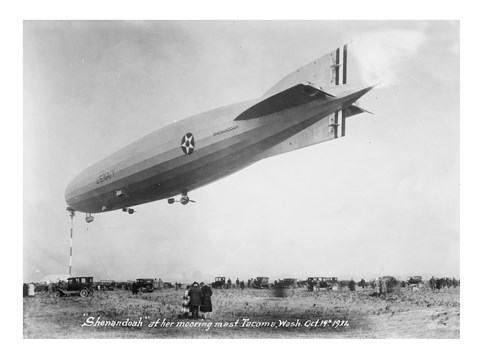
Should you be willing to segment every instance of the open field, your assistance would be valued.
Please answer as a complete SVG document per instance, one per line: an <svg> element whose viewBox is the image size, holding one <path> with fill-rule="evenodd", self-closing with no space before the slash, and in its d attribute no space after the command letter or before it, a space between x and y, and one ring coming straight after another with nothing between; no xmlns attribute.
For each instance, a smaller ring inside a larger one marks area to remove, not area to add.
<svg viewBox="0 0 480 360"><path fill-rule="evenodd" d="M270 290L247 289L214 290L212 319L194 321L180 318L183 290L163 290L145 294L131 295L131 292L120 290L95 292L92 296L85 298L76 297L54 298L52 294L43 293L24 299L24 338L460 338L460 290L451 288L434 291L424 288L398 288L384 298L370 296L373 290L343 291L320 291L312 293L303 288L288 291L287 297L275 297ZM105 321L118 322L117 326L112 326Z"/></svg>

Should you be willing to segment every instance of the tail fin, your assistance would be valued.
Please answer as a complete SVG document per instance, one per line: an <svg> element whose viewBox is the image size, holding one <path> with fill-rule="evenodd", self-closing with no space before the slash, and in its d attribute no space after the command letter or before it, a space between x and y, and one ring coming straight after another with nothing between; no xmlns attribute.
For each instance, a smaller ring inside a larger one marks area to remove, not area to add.
<svg viewBox="0 0 480 360"><path fill-rule="evenodd" d="M352 87L358 86L357 84L362 83L362 67L358 57L359 53L355 48L354 44L350 42L339 47L319 58L293 71L278 82L265 93L262 97L268 97L277 94L298 84L304 84L324 91L336 97L340 97L344 94L350 92ZM356 103L329 116L330 131L334 138L345 136L345 128L346 118L362 113L367 111L359 107Z"/></svg>
<svg viewBox="0 0 480 360"><path fill-rule="evenodd" d="M271 96L301 83L310 85L320 89L325 89L334 86L347 84L348 77L349 55L349 45L346 44L292 72L277 83L264 94L264 96Z"/></svg>

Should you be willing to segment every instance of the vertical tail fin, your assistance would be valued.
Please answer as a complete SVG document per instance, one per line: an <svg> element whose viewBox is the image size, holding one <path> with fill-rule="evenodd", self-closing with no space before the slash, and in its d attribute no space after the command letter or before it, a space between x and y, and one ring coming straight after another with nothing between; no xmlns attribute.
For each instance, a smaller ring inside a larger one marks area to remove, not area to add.
<svg viewBox="0 0 480 360"><path fill-rule="evenodd" d="M341 47L337 48L335 51L330 53L330 57L331 63L330 67L332 68L330 82L329 86L336 85L347 85L348 57L348 53L347 48L348 44L346 44Z"/></svg>
<svg viewBox="0 0 480 360"><path fill-rule="evenodd" d="M317 59L297 69L282 79L266 92L263 96L270 96L292 87L300 83L307 84L322 89L328 88L334 86L343 85L347 84L347 73L349 78L350 77L347 65L351 62L347 61L349 52L348 48L349 44L344 45Z"/></svg>

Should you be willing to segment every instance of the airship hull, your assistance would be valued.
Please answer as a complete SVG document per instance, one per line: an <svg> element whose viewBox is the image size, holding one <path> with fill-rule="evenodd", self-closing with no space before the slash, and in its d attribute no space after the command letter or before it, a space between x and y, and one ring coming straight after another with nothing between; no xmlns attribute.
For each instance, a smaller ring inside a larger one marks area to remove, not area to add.
<svg viewBox="0 0 480 360"><path fill-rule="evenodd" d="M73 179L66 189L65 198L70 210L88 213L106 212L173 197L180 194L185 195L190 191L232 174L262 159L345 135L345 118L364 111L353 104L373 87L353 86L346 83L346 71L340 72L339 68L347 65L345 44L342 52L338 49L291 73L276 84L260 98L211 110L171 124L142 138L89 167Z"/></svg>
<svg viewBox="0 0 480 360"><path fill-rule="evenodd" d="M346 97L326 100L322 97L302 105L247 120L239 120L238 116L252 104L258 103L258 100L234 105L209 112L176 123L134 143L89 168L77 177L67 189L66 196L68 205L75 210L91 213L110 211L167 198L190 191L229 175L267 156L268 150L322 120L326 121L328 115L340 110L367 91L355 92ZM182 141L186 134L192 134L194 141L194 145L188 154L182 147ZM324 125L327 132L328 124Z"/></svg>

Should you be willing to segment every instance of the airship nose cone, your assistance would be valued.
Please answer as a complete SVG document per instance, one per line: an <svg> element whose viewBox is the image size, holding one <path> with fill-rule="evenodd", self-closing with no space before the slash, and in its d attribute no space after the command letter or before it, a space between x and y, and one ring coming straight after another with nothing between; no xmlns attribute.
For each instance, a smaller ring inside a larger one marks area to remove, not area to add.
<svg viewBox="0 0 480 360"><path fill-rule="evenodd" d="M70 181L67 186L65 190L64 197L66 202L69 206L73 205L71 204L72 196L72 190L73 181Z"/></svg>
<svg viewBox="0 0 480 360"><path fill-rule="evenodd" d="M76 190L78 190L78 182L80 175L81 174L79 174L70 181L67 185L65 190L64 195L65 200L68 205L68 206L73 208L74 206L75 201L78 196L78 194L76 194Z"/></svg>

